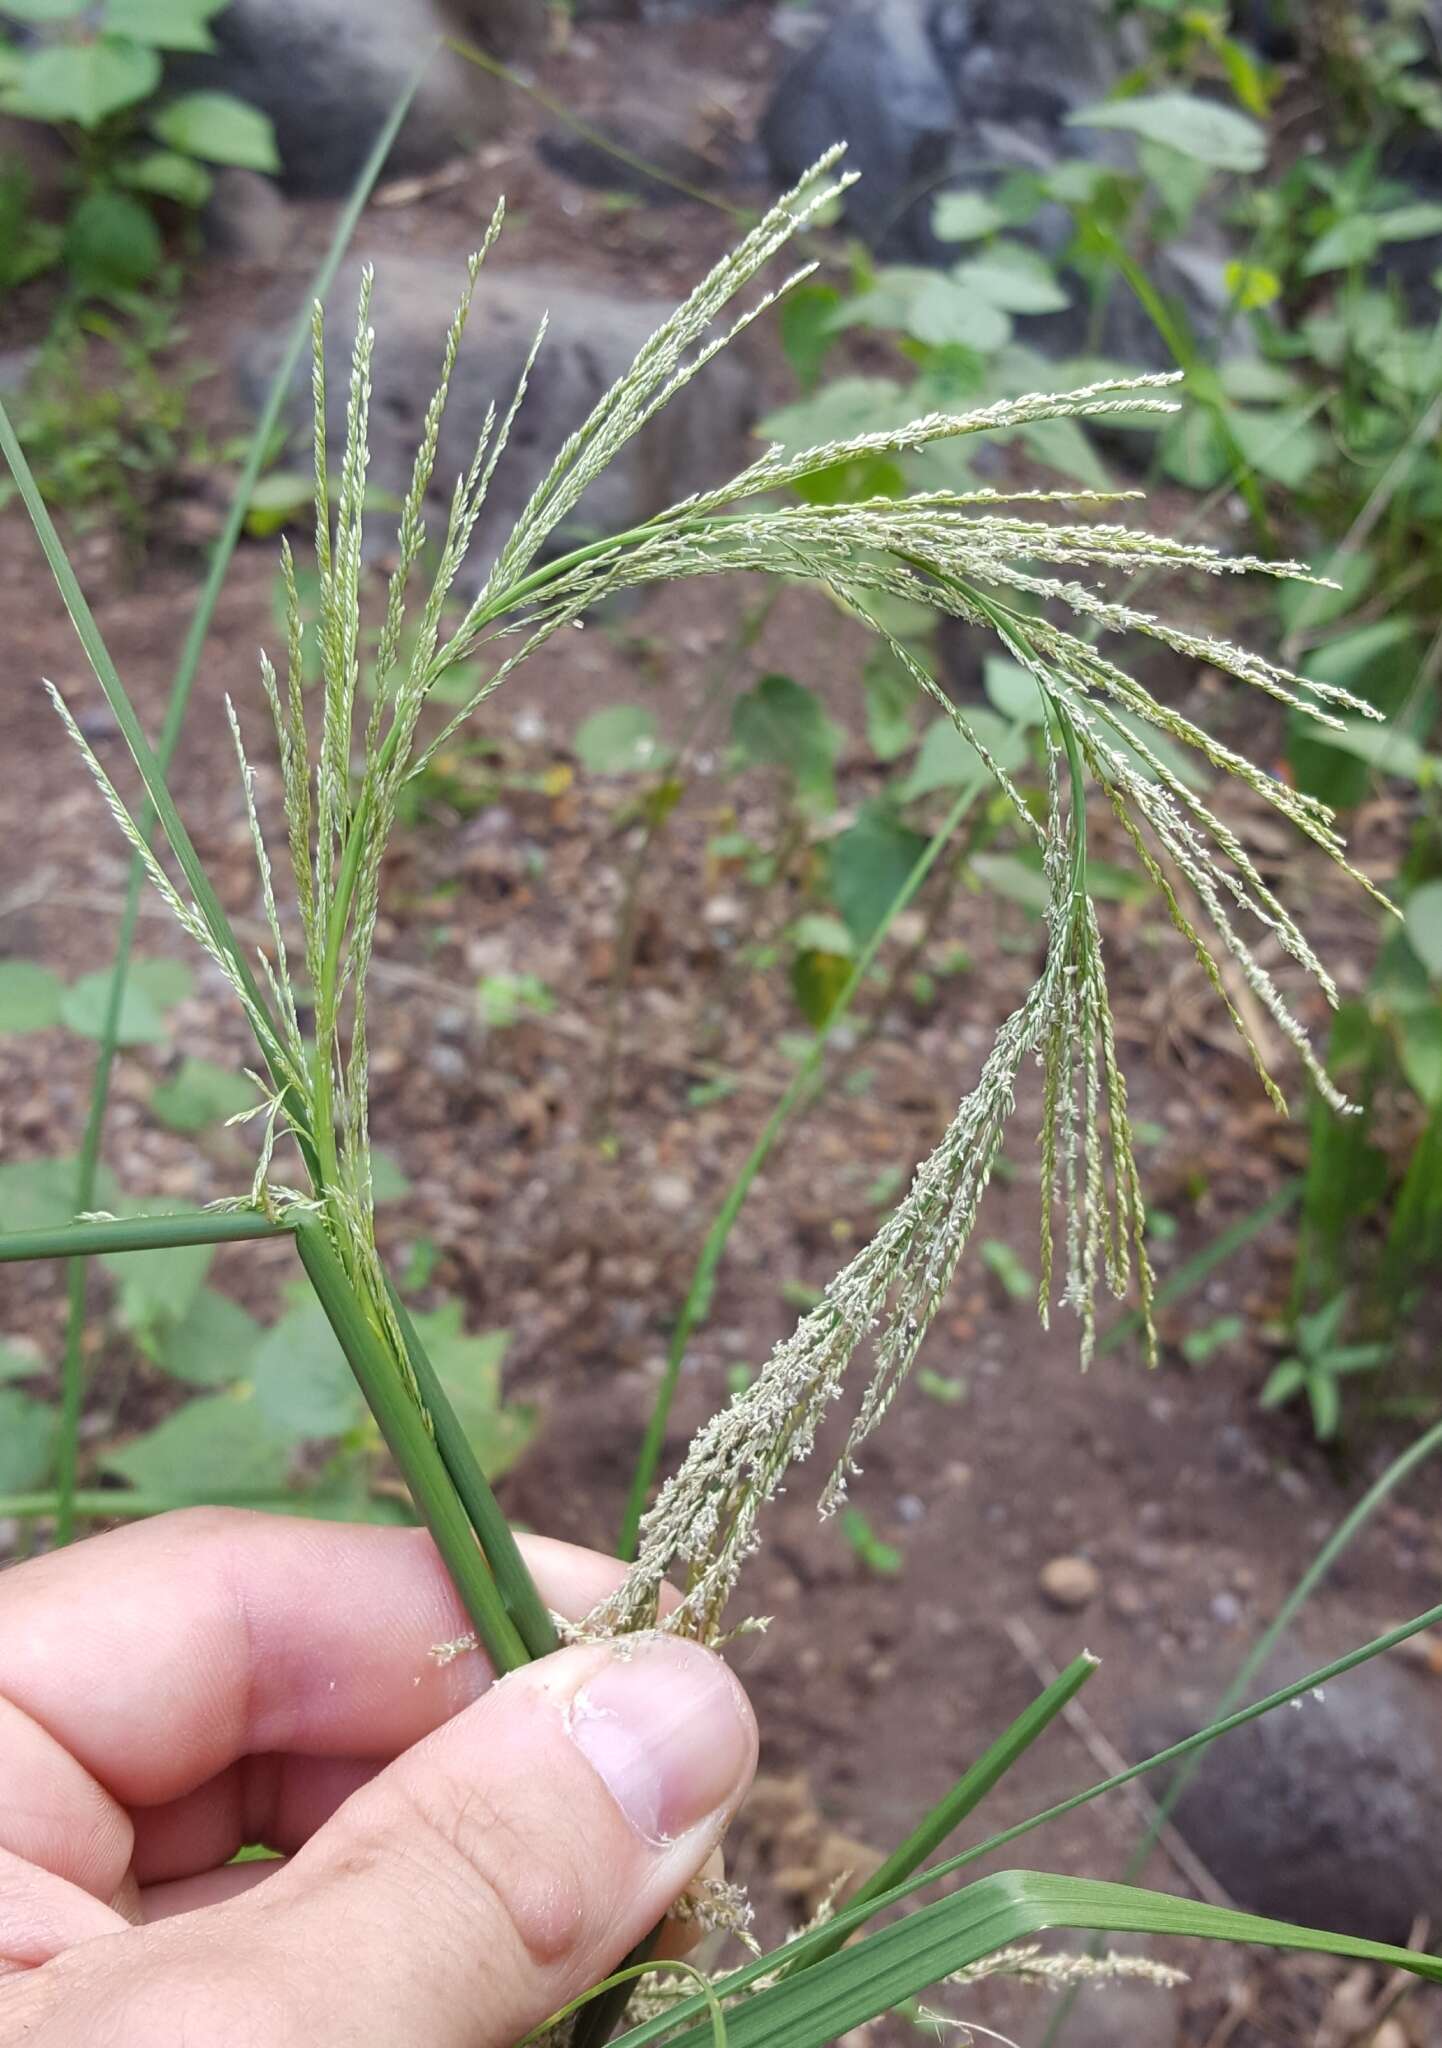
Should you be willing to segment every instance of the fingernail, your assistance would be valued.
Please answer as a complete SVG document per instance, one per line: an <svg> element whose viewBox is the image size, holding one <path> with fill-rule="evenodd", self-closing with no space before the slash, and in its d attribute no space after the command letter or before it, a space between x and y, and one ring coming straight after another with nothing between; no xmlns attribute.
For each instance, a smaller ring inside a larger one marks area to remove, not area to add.
<svg viewBox="0 0 1442 2048"><path fill-rule="evenodd" d="M650 1639L614 1659L574 1697L567 1719L568 1731L612 1795L636 1833L652 1844L665 1844L733 1803L754 1761L755 1725L741 1689L720 1659L700 1646L677 1639Z"/></svg>

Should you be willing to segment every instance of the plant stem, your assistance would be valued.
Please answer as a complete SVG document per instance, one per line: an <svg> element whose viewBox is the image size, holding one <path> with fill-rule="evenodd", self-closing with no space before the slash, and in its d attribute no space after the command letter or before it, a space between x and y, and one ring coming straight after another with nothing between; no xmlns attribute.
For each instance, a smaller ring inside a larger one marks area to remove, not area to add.
<svg viewBox="0 0 1442 2048"><path fill-rule="evenodd" d="M218 1211L73 1222L45 1229L0 1234L0 1264L59 1257L81 1259L97 1254L141 1251L286 1237L296 1228L294 1222L276 1222L253 1211Z"/></svg>
<svg viewBox="0 0 1442 2048"><path fill-rule="evenodd" d="M530 1661L528 1651L508 1613L436 1442L387 1347L363 1309L318 1215L300 1216L294 1233L301 1260L369 1407L447 1567L470 1619L498 1674L516 1669Z"/></svg>
<svg viewBox="0 0 1442 2048"><path fill-rule="evenodd" d="M436 1446L496 1580L503 1603L530 1657L537 1658L550 1654L560 1645L556 1628L468 1438L433 1367L406 1308L388 1280L388 1290L423 1403L434 1424Z"/></svg>
<svg viewBox="0 0 1442 2048"><path fill-rule="evenodd" d="M807 1096L831 1036L846 1014L893 923L915 896L978 793L979 783L961 791L857 958L833 1008L763 1128L729 1190L703 1244L671 1338L665 1369L651 1410L627 1499L618 1547L620 1556L628 1561L634 1557L640 1523L657 1472L686 1347L709 1311L716 1271L735 1222L751 1188L799 1102Z"/></svg>

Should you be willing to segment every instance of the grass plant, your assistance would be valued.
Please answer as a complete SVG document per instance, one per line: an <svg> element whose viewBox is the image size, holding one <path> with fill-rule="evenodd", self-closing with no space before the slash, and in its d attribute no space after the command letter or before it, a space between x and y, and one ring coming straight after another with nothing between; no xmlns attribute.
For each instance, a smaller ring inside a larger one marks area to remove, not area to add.
<svg viewBox="0 0 1442 2048"><path fill-rule="evenodd" d="M504 1671L552 1647L555 1632L377 1250L368 1112L369 988L386 850L410 780L530 655L623 589L738 570L813 582L881 635L906 673L974 745L1040 850L1047 893L1045 959L1034 987L1000 1029L975 1084L894 1212L733 1402L704 1426L646 1514L625 1583L584 1625L592 1637L659 1625L715 1644L736 1624L730 1601L769 1502L837 1406L850 1416L845 1448L822 1491L829 1512L904 1379L960 1261L1006 1134L1024 1066L1042 1069L1041 1300L1076 1312L1084 1356L1094 1345L1098 1293L1136 1291L1145 1328L1152 1298L1143 1203L1088 876L1087 802L1099 793L1245 1040L1220 964L1226 954L1316 1087L1345 1110L1270 959L1336 998L1328 970L1234 832L1146 740L1148 731L1194 750L1355 877L1329 813L1152 696L1099 648L1100 636L1148 638L1326 725L1369 708L1344 690L1106 595L1107 572L1245 573L1311 581L1300 564L1237 559L1116 521L1113 494L941 489L839 504L790 503L779 492L838 466L1039 422L1172 412L1174 377L1120 378L912 420L799 451L769 450L731 479L621 533L564 550L558 535L610 461L710 359L803 276L759 286L763 269L847 184L832 151L722 259L559 450L492 564L478 577L468 558L477 523L526 393L529 364L507 406L492 409L438 536L424 522L449 387L502 208L469 263L403 506L368 677L363 543L373 354L368 272L350 357L346 436L333 461L326 444L326 325L318 304L312 322L319 702L306 696L307 630L288 549L286 655L261 664L284 798L284 849L266 835L238 712L227 705L269 941L252 952L238 941L105 646L3 410L0 442L156 822L115 784L57 691L56 708L145 875L230 986L256 1037L259 1153L251 1186L202 1218L150 1219L159 1242L286 1231L494 1665ZM1083 1658L989 1750L889 1859L882 1880L826 1924L695 1993L686 1972L645 1976L656 2010L624 2036L630 2048L659 2035L812 2047L1052 1926L1166 1931L1321 1948L1442 1978L1437 1959L1121 1887L1021 1872L989 1876L843 1947L876 1914L1159 1762L1173 1761L1299 1691L1294 1688L938 1866L924 1863L1090 1674ZM883 613L898 598L986 629L1036 684L1045 721L1045 795L1037 812ZM126 1224L91 1216L10 1248L10 1256L67 1255L125 1241ZM479 661L484 679L444 726L428 716L439 684ZM617 2012L610 1988L574 2025L577 2042L601 2039ZM1306 1680L1313 1686L1402 1639L1437 1616L1410 1624ZM1280 1105L1280 1085L1248 1038L1264 1089ZM664 1578L680 1585L675 1610L658 1619Z"/></svg>

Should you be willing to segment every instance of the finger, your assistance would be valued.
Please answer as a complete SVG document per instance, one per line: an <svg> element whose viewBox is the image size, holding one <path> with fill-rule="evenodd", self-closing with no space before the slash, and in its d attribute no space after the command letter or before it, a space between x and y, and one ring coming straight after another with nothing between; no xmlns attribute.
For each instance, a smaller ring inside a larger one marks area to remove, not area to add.
<svg viewBox="0 0 1442 2048"><path fill-rule="evenodd" d="M105 1934L123 1930L128 1925L122 1915L87 1892L0 1849L0 1978L32 1970L63 1952Z"/></svg>
<svg viewBox="0 0 1442 2048"><path fill-rule="evenodd" d="M285 1858L273 1858L226 1864L183 1879L151 1886L140 1894L140 1918L147 1925L230 1900L275 1876L285 1866Z"/></svg>
<svg viewBox="0 0 1442 2048"><path fill-rule="evenodd" d="M256 1843L287 1854L298 1848L383 1766L370 1760L265 1755L240 1759L201 1787L159 1807L136 1810L132 1816L134 1836L130 1867L138 1884L149 1887L226 1865L239 1849Z"/></svg>
<svg viewBox="0 0 1442 2048"><path fill-rule="evenodd" d="M131 1849L123 1806L161 1807L183 1799L245 1756L273 1752L387 1762L482 1692L491 1674L476 1653L442 1664L431 1651L466 1634L466 1621L446 1574L425 1532L351 1527L223 1510L190 1510L105 1535L0 1575L0 1690L12 1710L0 1749L0 1848L12 1848L108 1900L122 1879ZM545 1599L561 1612L579 1617L614 1587L621 1566L571 1546L533 1538L524 1545ZM177 1874L174 1833L166 1846L167 1874ZM8 1816L23 1814L12 1838ZM281 1831L298 1840L299 1823Z"/></svg>
<svg viewBox="0 0 1442 2048"><path fill-rule="evenodd" d="M597 1645L570 1649L514 1675L376 1777L275 1876L231 1902L72 1953L39 1977L50 1998L64 2000L65 2040L89 2040L116 2011L125 2015L124 2047L173 2035L178 2012L197 2040L264 2039L268 2048L413 2037L433 2048L504 2048L608 1972L657 1920L712 1850L755 1765L755 1724L734 1679L710 1653L677 1640L649 1638L619 1653ZM49 2044L53 2033L37 2023L35 2040Z"/></svg>

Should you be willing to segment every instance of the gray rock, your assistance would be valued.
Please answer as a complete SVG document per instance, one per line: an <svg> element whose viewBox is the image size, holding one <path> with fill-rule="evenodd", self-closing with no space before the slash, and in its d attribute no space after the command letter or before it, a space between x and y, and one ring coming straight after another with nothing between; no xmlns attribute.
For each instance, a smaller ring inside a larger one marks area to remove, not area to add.
<svg viewBox="0 0 1442 2048"><path fill-rule="evenodd" d="M1173 1815L1184 1837L1240 1906L1280 1919L1401 1943L1419 1914L1435 1924L1442 1907L1442 1716L1436 1684L1390 1660L1376 1660L1326 1688L1321 1700L1304 1695L1300 1706L1280 1708L1210 1746ZM1211 1718L1229 1679L1223 1668L1173 1699L1138 1709L1132 1728L1133 1754L1141 1758L1193 1732ZM1273 1659L1252 1698L1303 1677L1313 1662L1287 1651Z"/></svg>
<svg viewBox="0 0 1442 2048"><path fill-rule="evenodd" d="M960 130L959 107L944 61L945 40L933 33L944 20L964 17L966 8L952 0L856 0L784 70L761 122L761 139L771 171L780 182L791 183L835 141L848 143L848 167L863 174L846 201L849 224L878 248L919 253L935 248L929 225L930 199L951 158Z"/></svg>
<svg viewBox="0 0 1442 2048"><path fill-rule="evenodd" d="M629 365L636 352L672 309L669 304L582 288L550 272L486 269L454 376L429 510L442 528L455 478L468 464L490 403L505 413L543 313L550 313L549 329L473 544L473 561L484 569L564 439ZM754 412L750 370L732 349L715 359L625 448L585 495L563 539L626 528L706 483L718 481L745 459L744 437ZM377 336L371 411L371 481L383 491L403 496L462 277L459 262L393 254L377 267L372 317ZM328 304L328 382L332 444L342 431L359 265L344 269ZM243 340L236 357L236 379L245 402L258 409L280 353L285 326L280 317ZM307 417L308 371L298 378L289 417L300 428ZM372 521L378 543L390 545L395 521Z"/></svg>
<svg viewBox="0 0 1442 2048"><path fill-rule="evenodd" d="M252 170L231 166L215 171L213 189L203 212L202 227L208 248L240 265L273 268L283 257L293 232L292 209L274 179Z"/></svg>
<svg viewBox="0 0 1442 2048"><path fill-rule="evenodd" d="M177 59L167 74L190 88L217 88L236 95L264 110L274 122L287 188L300 193L333 194L346 190L359 170L401 87L427 46L447 33L467 35L499 55L515 55L534 47L543 10L516 0L479 0L447 7L443 0L233 0L212 23L216 54ZM388 163L389 173L420 173L498 132L505 120L506 87L450 51L436 50Z"/></svg>

